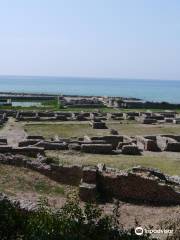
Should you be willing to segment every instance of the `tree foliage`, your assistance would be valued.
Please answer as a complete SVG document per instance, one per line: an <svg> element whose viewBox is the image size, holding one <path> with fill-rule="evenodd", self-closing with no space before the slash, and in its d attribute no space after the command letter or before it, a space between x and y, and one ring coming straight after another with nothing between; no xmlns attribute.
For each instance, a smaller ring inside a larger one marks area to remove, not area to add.
<svg viewBox="0 0 180 240"><path fill-rule="evenodd" d="M138 236L134 234L134 229L126 230L119 226L119 222L117 219L117 209L115 209L113 216L104 215L99 207L88 203L81 207L78 198L70 197L64 206L57 211L52 210L48 205L46 200L44 199L40 201L38 211L30 213L26 213L19 210L9 202L5 201L1 201L0 206L0 239L3 240L127 240L131 239L138 240L147 240L151 239L150 236Z"/></svg>

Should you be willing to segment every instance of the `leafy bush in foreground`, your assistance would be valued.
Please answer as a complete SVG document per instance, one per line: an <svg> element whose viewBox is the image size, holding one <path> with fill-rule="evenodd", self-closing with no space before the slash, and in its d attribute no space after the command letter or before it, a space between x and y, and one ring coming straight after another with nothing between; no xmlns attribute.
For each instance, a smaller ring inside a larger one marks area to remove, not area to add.
<svg viewBox="0 0 180 240"><path fill-rule="evenodd" d="M41 201L39 207L39 211L31 213L24 213L18 210L9 203L4 201L0 202L0 239L3 240L127 240L131 239L138 240L147 240L151 239L150 236L142 236L140 237L135 234L133 229L126 231L119 227L116 214L112 216L103 215L101 210L96 206L91 204L87 204L86 203L84 207L80 207L77 199L71 198L67 202L62 208L57 211L53 211L52 209L48 207L46 200Z"/></svg>

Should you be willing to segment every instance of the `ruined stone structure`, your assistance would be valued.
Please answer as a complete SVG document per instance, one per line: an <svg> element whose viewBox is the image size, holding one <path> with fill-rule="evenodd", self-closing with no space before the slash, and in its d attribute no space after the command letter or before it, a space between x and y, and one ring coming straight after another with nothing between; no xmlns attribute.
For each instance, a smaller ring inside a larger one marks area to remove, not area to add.
<svg viewBox="0 0 180 240"><path fill-rule="evenodd" d="M40 156L35 160L30 160L19 155L13 156L9 154L0 154L0 164L4 164L13 165L19 167L25 167L37 171L58 182L65 184L79 186L79 196L84 201L96 201L97 197L106 201L110 201L114 198L124 201L160 205L173 205L180 204L180 179L176 177L176 178L165 175L157 170L139 167L133 168L127 171L123 171L99 166L93 167L85 167L77 165L62 165L48 164L46 158Z"/></svg>
<svg viewBox="0 0 180 240"><path fill-rule="evenodd" d="M33 155L34 155L40 152L42 153L46 150L55 150L59 151L64 150L70 150L81 151L86 153L107 154L123 154L136 155L141 154L142 151L151 151L156 152L165 151L180 152L180 135L155 135L137 136L131 137L124 135L107 135L103 136L94 136L90 137L85 135L84 138L58 138L49 140L45 140L42 136L27 136L27 138L20 142L18 148L12 147L7 145L7 139L0 139L0 152L4 153L5 152L15 153L19 151L21 153L26 151L28 152L23 154L27 155L31 155L31 151Z"/></svg>
<svg viewBox="0 0 180 240"><path fill-rule="evenodd" d="M156 151L154 152L160 151L160 150L157 144L156 137L157 136L153 136L154 135L150 136L136 136L137 144L140 148L141 149L145 151Z"/></svg>
<svg viewBox="0 0 180 240"><path fill-rule="evenodd" d="M161 136L157 136L157 143L158 147L162 150L160 151L165 151L180 152L180 136L174 135L159 135Z"/></svg>
<svg viewBox="0 0 180 240"><path fill-rule="evenodd" d="M69 107L80 107L84 108L82 107L99 108L104 106L104 105L102 101L100 101L98 97L81 97L75 96L77 97L69 96L64 96L63 98L63 102L61 99L61 103L62 102L64 106Z"/></svg>
<svg viewBox="0 0 180 240"><path fill-rule="evenodd" d="M139 113L139 117L137 116L136 115L135 120L141 123L146 124L163 123L178 123L178 120L176 112L172 111L156 112L156 113L149 111L145 112L143 112Z"/></svg>
<svg viewBox="0 0 180 240"><path fill-rule="evenodd" d="M109 107L120 108L127 108L132 109L130 108L138 109L142 109L144 108L149 109L153 108L154 109L176 109L180 108L180 104L177 104L165 102L154 102L144 101L140 99L134 98L115 97L104 97L103 100L104 104Z"/></svg>
<svg viewBox="0 0 180 240"><path fill-rule="evenodd" d="M20 212L25 214L29 213L33 213L32 212L37 210L38 208L36 204L30 201L20 199L22 200L19 201L15 200L11 197L10 197L3 193L0 193L0 204L2 203L6 203L3 205L7 206L11 206L15 207L17 211L21 211Z"/></svg>
<svg viewBox="0 0 180 240"><path fill-rule="evenodd" d="M17 121L90 121L91 126L95 128L105 128L107 120L113 121L130 120L135 120L142 124L157 124L161 123L180 124L180 119L179 115L172 111L167 111L154 113L149 111L145 112L137 112L137 111L122 113L124 112L104 113L99 111L95 112L66 112L58 111L54 112L48 111L20 111L4 110L0 110L0 123L2 124L8 120L8 117L15 117Z"/></svg>
<svg viewBox="0 0 180 240"><path fill-rule="evenodd" d="M7 123L8 118L6 113L0 113L0 126L2 126L6 121Z"/></svg>
<svg viewBox="0 0 180 240"><path fill-rule="evenodd" d="M112 152L113 148L111 144L82 144L81 147L81 151L87 153L103 154L112 154Z"/></svg>
<svg viewBox="0 0 180 240"><path fill-rule="evenodd" d="M97 121L98 120L95 121L93 120L88 123L92 126L93 129L107 129L107 127L104 121L103 123L101 120Z"/></svg>

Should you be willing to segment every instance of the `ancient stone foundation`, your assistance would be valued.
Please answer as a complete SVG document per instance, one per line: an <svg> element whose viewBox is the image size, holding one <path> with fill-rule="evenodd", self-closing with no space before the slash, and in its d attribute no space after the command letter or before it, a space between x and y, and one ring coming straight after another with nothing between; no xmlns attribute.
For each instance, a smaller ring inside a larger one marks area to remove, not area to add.
<svg viewBox="0 0 180 240"><path fill-rule="evenodd" d="M21 167L25 167L39 172L60 183L79 186L79 196L84 201L95 201L101 199L104 201L110 201L114 198L124 201L160 205L173 205L180 204L180 177L171 177L164 174L157 170L139 167L132 168L127 171L122 171L115 169L106 168L105 166L89 167L77 166L72 166L49 164L46 158L40 155L36 160L30 160L21 156L21 155L0 154L0 164L7 164Z"/></svg>

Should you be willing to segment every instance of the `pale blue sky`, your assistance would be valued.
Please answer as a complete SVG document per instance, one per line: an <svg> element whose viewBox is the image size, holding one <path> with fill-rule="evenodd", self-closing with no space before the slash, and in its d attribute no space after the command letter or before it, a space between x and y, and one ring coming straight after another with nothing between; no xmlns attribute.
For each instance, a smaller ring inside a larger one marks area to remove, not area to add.
<svg viewBox="0 0 180 240"><path fill-rule="evenodd" d="M131 78L166 79L180 80L180 0L0 0L0 74L19 75L42 75L108 77Z"/></svg>

